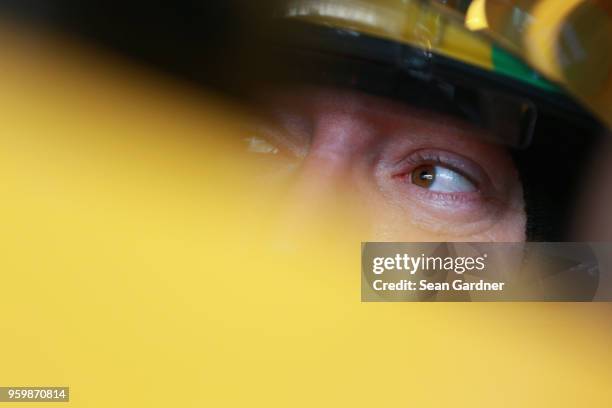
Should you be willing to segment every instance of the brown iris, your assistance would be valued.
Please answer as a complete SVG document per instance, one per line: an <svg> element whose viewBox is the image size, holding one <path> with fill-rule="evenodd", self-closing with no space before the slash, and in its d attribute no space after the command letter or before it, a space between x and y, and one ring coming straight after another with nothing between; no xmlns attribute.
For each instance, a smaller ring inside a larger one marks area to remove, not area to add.
<svg viewBox="0 0 612 408"><path fill-rule="evenodd" d="M423 165L414 169L411 174L411 179L412 183L421 187L426 188L430 188L435 180L436 175L435 166L431 165Z"/></svg>

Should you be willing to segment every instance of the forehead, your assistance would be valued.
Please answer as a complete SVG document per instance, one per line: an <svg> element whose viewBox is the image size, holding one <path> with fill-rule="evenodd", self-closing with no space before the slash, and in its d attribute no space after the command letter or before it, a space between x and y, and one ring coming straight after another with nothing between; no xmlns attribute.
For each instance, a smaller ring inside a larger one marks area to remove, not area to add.
<svg viewBox="0 0 612 408"><path fill-rule="evenodd" d="M313 133L315 126L323 121L343 120L345 126L358 125L371 127L381 134L387 136L398 134L405 136L456 139L467 138L482 141L494 141L493 135L485 129L453 115L385 97L375 96L362 92L339 87L325 87L302 86L280 89L269 89L259 92L255 97L257 109L264 117L274 120L279 125L289 130L296 130L300 133Z"/></svg>

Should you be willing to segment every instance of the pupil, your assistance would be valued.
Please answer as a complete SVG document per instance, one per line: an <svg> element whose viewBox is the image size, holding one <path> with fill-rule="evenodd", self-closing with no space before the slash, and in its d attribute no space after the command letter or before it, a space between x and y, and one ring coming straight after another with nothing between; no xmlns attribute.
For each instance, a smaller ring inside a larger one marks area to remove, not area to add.
<svg viewBox="0 0 612 408"><path fill-rule="evenodd" d="M421 180L426 181L432 181L433 179L433 174L432 174L427 170L423 170L422 172L421 170L420 176Z"/></svg>

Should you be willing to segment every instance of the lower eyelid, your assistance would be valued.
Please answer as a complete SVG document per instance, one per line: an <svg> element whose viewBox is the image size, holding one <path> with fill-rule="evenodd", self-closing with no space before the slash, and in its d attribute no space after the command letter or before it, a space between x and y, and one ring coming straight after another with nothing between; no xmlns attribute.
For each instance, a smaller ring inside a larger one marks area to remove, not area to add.
<svg viewBox="0 0 612 408"><path fill-rule="evenodd" d="M438 230L446 232L457 229L463 232L479 231L494 222L505 209L504 204L497 199L483 194L479 191L458 193L443 193L429 190L413 185L408 185L403 194L397 195L398 186L392 189L396 191L388 191L392 200L410 214L409 220L422 226L427 230Z"/></svg>

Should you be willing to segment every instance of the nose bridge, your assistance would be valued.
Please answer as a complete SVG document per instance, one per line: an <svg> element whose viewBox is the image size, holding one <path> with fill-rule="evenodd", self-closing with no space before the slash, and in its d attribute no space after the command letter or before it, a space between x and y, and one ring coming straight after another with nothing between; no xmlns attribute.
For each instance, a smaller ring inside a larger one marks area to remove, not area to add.
<svg viewBox="0 0 612 408"><path fill-rule="evenodd" d="M291 220L287 225L299 226L309 228L318 225L318 221L328 219L338 222L339 218L346 217L359 200L356 196L360 193L357 184L362 176L367 178L367 174L360 174L360 162L363 158L372 134L360 120L349 114L321 116L314 127L310 148L296 176L288 198L287 215Z"/></svg>
<svg viewBox="0 0 612 408"><path fill-rule="evenodd" d="M304 186L309 186L309 190L318 190L330 193L329 188L334 189L350 187L352 175L370 141L373 136L364 121L351 113L335 113L322 114L317 121L312 137L310 148L303 162L299 176L299 185Z"/></svg>

